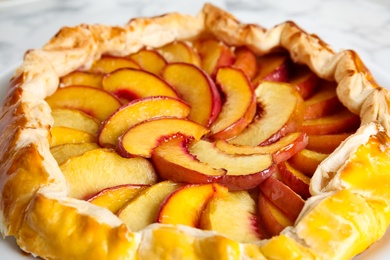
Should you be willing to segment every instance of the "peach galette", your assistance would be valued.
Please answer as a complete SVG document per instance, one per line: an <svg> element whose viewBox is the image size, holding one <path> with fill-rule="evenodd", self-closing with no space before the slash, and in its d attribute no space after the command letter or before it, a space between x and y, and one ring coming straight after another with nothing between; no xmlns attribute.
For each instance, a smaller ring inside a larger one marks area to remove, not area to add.
<svg viewBox="0 0 390 260"><path fill-rule="evenodd" d="M354 51L335 52L317 37L306 33L289 21L267 30L258 26L242 24L226 12L207 3L197 17L173 13L158 17L133 19L124 27L85 25L63 29L42 48L27 52L22 65L16 72L3 105L1 120L1 222L3 235L14 236L23 250L46 259L260 259L348 259L363 251L383 236L389 224L390 186L390 159L388 115L388 91L378 86Z"/></svg>

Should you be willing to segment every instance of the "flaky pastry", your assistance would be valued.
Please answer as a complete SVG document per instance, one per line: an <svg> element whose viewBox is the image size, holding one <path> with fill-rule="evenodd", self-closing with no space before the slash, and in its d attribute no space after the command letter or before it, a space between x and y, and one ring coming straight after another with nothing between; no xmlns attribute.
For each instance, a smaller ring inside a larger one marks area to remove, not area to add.
<svg viewBox="0 0 390 260"><path fill-rule="evenodd" d="M383 236L389 224L390 194L387 190L390 180L387 174L390 159L389 92L378 85L355 52L350 50L336 52L316 36L305 32L292 22L286 22L269 29L239 22L230 14L207 3L197 16L189 16L176 13L150 18L135 18L122 27L115 27L100 25L82 25L62 28L43 48L26 51L23 63L15 72L1 110L0 137L1 162L0 167L0 223L3 236L14 236L22 250L46 259L264 259L348 259L363 251ZM319 166L311 182L311 197L305 204L304 208L294 226L286 228L280 235L256 244L239 243L210 231L202 231L184 226L154 224L138 232L131 232L121 220L109 211L85 201L68 198L68 185L57 163L50 152L50 128L53 124L50 107L44 100L56 91L59 85L59 78L79 68L87 68L105 53L124 57L145 47L159 47L176 40L188 40L206 37L213 37L233 46L246 46L259 55L266 54L278 48L286 49L295 63L305 64L321 78L336 81L338 98L350 111L361 116L361 125L358 131L350 137Z"/></svg>

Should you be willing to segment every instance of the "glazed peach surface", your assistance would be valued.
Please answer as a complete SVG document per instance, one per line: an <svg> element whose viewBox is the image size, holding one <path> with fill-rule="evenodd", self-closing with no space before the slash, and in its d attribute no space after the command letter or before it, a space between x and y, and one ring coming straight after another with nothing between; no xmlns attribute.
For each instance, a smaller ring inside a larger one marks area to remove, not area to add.
<svg viewBox="0 0 390 260"><path fill-rule="evenodd" d="M95 198L108 194L113 197L126 196L113 191L129 189L130 199L114 212L133 230L138 231L153 223L170 223L181 224L205 230L213 230L240 242L256 241L276 235L295 222L304 205L304 201L310 197L309 187L311 177L320 163L341 143L333 144L325 140L330 135L341 135L347 137L357 129L360 121L358 116L348 111L340 102L335 92L336 84L318 77L305 66L294 64L285 51L260 56L247 48L235 48L215 39L189 41L180 41L155 49L149 48L148 52L165 61L162 69L155 73L149 72L142 68L131 68L124 61L128 59L130 64L138 64L132 57L142 56L143 50L126 57L104 57L96 61L91 69L82 72L94 79L81 85L61 85L56 92L45 99L53 110L54 126L51 130L52 136L52 153L62 151L61 159L55 157L70 187L69 196L80 199ZM94 138L78 138L77 126L82 125L88 115L101 125L97 131L89 125L80 130L92 134ZM218 60L228 60L222 65L206 57L219 52L202 53L212 45L223 50ZM59 82L80 82L84 74L71 73L62 77ZM110 58L110 65L117 69L106 73L91 74L104 64ZM57 116L58 112L72 109L85 116L80 119L70 112L67 118ZM181 60L184 49L196 57L198 62L194 64L189 60ZM165 192L155 185L165 180L173 182ZM308 144L314 142L323 148L326 152L311 150ZM154 208L147 216L140 215L140 207ZM134 185L146 185L146 189L134 195ZM113 208L111 200L101 200L100 206ZM66 131L76 131L63 141ZM152 67L151 61L144 61L143 67ZM135 218L149 220L132 224ZM83 147L88 144L95 146L90 150ZM111 105L106 100L119 100ZM129 174L120 164L129 167ZM161 92L162 87L172 92ZM302 92L303 87L311 91ZM232 216L230 220L222 216ZM235 228L229 227L234 222Z"/></svg>
<svg viewBox="0 0 390 260"><path fill-rule="evenodd" d="M49 72L36 78L52 82L51 90L43 94L28 84L28 67L23 67L11 83L10 93L3 106L1 122L2 136L2 234L15 236L22 249L48 259L90 258L191 259L323 259L348 259L363 251L383 236L389 224L390 180L388 174L390 154L387 120L387 91L378 86L354 52L335 53L322 41L306 34L291 23L285 23L282 29L274 28L272 32L282 35L276 46L256 45L249 35L251 30L265 35L263 41L271 41L263 28L241 24L228 14L208 4L202 10L207 28L192 36L184 34L157 44L147 44L118 55L106 50L97 55L88 66L77 60L57 72L56 80L51 79ZM72 36L65 28L46 48L56 49L60 39ZM150 19L151 23L160 23L172 30L165 19L180 19L174 14ZM217 25L220 17L240 32L231 34ZM36 104L22 98L30 91L35 94ZM198 17L179 16L183 21L192 22L202 19ZM307 47L296 54L294 46ZM355 99L359 90L366 99ZM84 55L74 46L74 55ZM140 26L150 20L139 19ZM294 39L283 35L289 35L301 35Z"/></svg>

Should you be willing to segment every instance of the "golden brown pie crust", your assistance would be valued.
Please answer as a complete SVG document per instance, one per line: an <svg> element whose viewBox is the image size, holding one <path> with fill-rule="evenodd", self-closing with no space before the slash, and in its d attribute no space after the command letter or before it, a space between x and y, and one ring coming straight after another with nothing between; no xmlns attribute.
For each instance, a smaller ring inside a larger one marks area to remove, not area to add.
<svg viewBox="0 0 390 260"><path fill-rule="evenodd" d="M18 244L23 250L46 259L154 259L162 258L195 259L230 259L286 257L294 255L304 258L348 258L361 252L381 237L387 228L390 218L385 207L375 207L375 214L366 217L377 221L369 223L376 231L375 235L364 237L363 233L344 243L330 243L319 247L316 242L306 235L302 219L323 201L340 191L344 192L343 196L355 197L342 182L339 171L356 150L359 144L366 144L371 136L381 137L382 150L387 156L390 131L389 120L389 92L377 85L371 74L355 52L350 50L335 52L317 36L308 34L292 22L283 23L267 30L256 25L240 23L230 14L207 3L197 16L189 16L176 13L150 18L133 19L123 27L114 27L99 25L82 25L62 28L43 48L26 51L23 62L14 75L1 111L0 128L0 223L3 236L15 236ZM104 54L127 55L146 47L159 47L175 40L185 40L212 36L234 46L246 46L258 54L266 54L278 48L286 48L294 62L308 65L319 77L338 82L337 93L342 103L353 112L360 115L362 124L359 131L333 153L317 170L311 184L312 198L307 201L304 209L294 227L288 228L279 237L256 244L241 244L208 231L201 231L182 226L178 227L156 224L134 234L114 215L107 210L93 205L87 202L69 198L67 184L56 162L50 152L50 127L53 123L49 107L44 99L55 91L59 84L59 78L79 68L87 68ZM390 197L382 194L382 202L388 205ZM273 251L279 244L283 242L283 247ZM368 224L362 222L359 227Z"/></svg>

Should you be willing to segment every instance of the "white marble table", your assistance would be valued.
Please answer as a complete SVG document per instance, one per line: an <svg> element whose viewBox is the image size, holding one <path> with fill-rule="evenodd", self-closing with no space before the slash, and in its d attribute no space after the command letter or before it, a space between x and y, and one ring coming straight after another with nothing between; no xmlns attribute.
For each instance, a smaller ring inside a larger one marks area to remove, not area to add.
<svg viewBox="0 0 390 260"><path fill-rule="evenodd" d="M287 20L292 20L309 33L315 33L332 46L335 50L344 49L353 49L358 52L369 68L373 70L374 74L390 75L390 0L247 0L209 0L209 2L221 7L232 13L242 22L259 24L265 27L269 27ZM121 25L127 22L130 18L138 16L150 16L175 11L190 14L196 14L201 8L205 1L201 0L90 0L0 0L0 75L6 70L14 67L21 62L24 52L32 48L38 48L50 39L61 27L66 25L70 26L82 23L102 23L114 25ZM380 83L390 88L390 76ZM374 246L381 247L389 244L389 238ZM0 247L4 249L10 243L8 239L7 245L0 240ZM365 254L371 259L383 259L380 257ZM0 250L0 260L4 252Z"/></svg>

